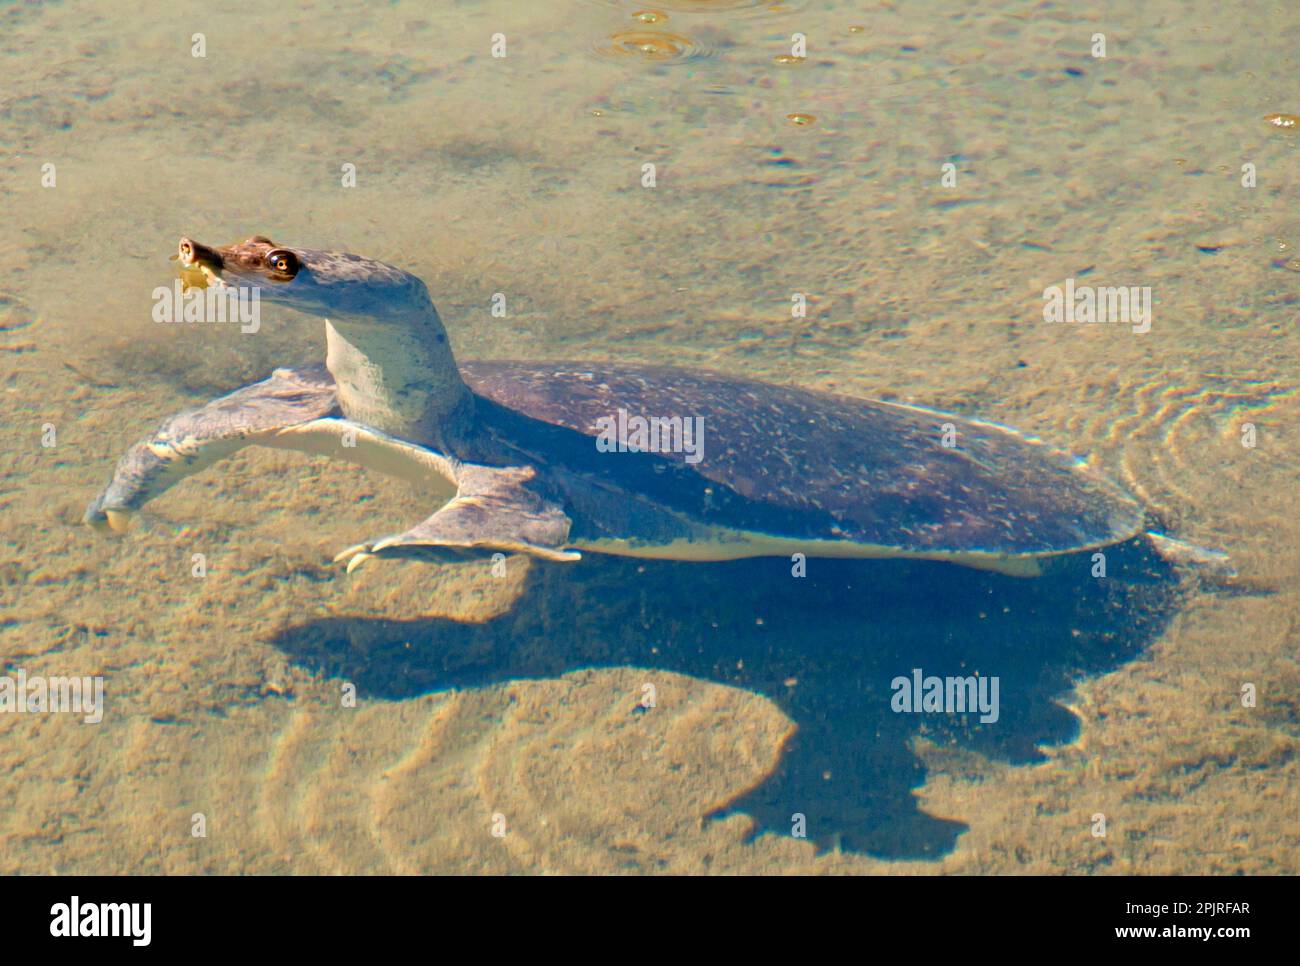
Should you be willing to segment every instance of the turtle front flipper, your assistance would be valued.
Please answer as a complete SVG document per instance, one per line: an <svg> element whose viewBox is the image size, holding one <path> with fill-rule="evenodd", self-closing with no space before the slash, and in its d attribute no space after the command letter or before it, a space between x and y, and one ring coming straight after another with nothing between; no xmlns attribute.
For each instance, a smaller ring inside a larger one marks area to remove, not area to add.
<svg viewBox="0 0 1300 966"><path fill-rule="evenodd" d="M287 449L344 460L411 482L445 501L456 494L453 464L439 453L332 415L337 411L334 381L324 368L278 369L269 379L239 390L197 409L168 418L153 435L133 445L119 461L112 482L88 507L84 520L99 529L126 530L131 514L181 480L250 445Z"/></svg>
<svg viewBox="0 0 1300 966"><path fill-rule="evenodd" d="M371 557L401 557L442 560L496 553L520 553L555 561L576 561L582 555L566 548L571 521L562 508L528 486L537 473L532 467L493 467L460 463L456 468L457 496L427 519L406 532L354 546L337 555L336 561L347 559L349 572Z"/></svg>
<svg viewBox="0 0 1300 966"><path fill-rule="evenodd" d="M331 414L337 406L334 380L322 366L299 369L278 369L268 379L230 393L199 408L169 417L152 435L132 445L118 462L111 483L89 504L83 520L98 529L126 530L132 514L176 483L268 435Z"/></svg>

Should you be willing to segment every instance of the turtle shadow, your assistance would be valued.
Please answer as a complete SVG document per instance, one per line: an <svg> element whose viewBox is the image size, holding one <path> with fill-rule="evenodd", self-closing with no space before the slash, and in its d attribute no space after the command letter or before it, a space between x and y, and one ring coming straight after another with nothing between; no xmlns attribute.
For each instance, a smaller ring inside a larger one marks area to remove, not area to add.
<svg viewBox="0 0 1300 966"><path fill-rule="evenodd" d="M793 577L790 560L768 558L707 565L588 556L576 565L534 567L521 597L508 613L481 625L439 620L320 619L286 629L272 642L303 667L356 684L358 695L394 700L445 689L483 686L520 678L551 678L579 668L626 666L666 670L757 692L775 702L797 725L772 773L713 814L743 813L753 820L752 834L792 834L801 815L807 837L818 844L890 859L934 859L952 850L967 824L922 812L913 791L926 781L926 769L912 748L920 735L942 748L967 750L1016 765L1042 761L1041 746L1068 742L1077 735L1077 719L1056 701L1080 676L1107 671L1135 657L1161 632L1177 607L1179 582L1140 540L1106 550L1108 577L1094 578L1088 553L1061 558L1044 577L1023 579L928 562L809 559L804 577ZM893 709L897 679L911 679L915 668L924 675L998 678L997 720L981 722L979 713L902 713ZM628 695L628 714L640 713L639 695Z"/></svg>

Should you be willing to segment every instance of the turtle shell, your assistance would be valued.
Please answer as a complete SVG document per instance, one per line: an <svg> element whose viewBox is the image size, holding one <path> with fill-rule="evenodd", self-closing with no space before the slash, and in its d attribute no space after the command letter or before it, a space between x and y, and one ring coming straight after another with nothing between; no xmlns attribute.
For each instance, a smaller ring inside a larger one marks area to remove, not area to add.
<svg viewBox="0 0 1300 966"><path fill-rule="evenodd" d="M911 555L1042 556L1106 545L1129 538L1141 530L1145 513L1135 500L1070 455L1004 427L916 407L738 379L703 370L650 366L611 366L588 363L467 362L460 367L469 386L497 409L490 420L536 463L598 482L602 487L713 525L783 538L851 542ZM636 427L633 417L701 421L698 454L661 445L656 452L607 452L596 444L620 423ZM650 531L655 523L642 512L629 526Z"/></svg>

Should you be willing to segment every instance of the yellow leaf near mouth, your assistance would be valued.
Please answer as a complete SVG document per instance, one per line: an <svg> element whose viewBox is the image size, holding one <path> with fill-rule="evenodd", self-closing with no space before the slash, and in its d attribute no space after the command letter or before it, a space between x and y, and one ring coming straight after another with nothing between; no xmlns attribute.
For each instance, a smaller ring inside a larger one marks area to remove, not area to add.
<svg viewBox="0 0 1300 966"><path fill-rule="evenodd" d="M183 287L183 291L187 291L191 288L207 289L209 283L208 275L198 266L181 267L179 272Z"/></svg>

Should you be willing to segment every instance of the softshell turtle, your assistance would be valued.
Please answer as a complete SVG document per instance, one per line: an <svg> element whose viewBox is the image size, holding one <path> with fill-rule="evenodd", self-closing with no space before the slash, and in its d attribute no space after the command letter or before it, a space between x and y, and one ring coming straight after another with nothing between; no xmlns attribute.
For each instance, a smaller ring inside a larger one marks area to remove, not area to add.
<svg viewBox="0 0 1300 966"><path fill-rule="evenodd" d="M85 520L97 526L124 530L131 513L173 484L248 444L285 448L356 462L427 487L436 512L404 533L381 537L343 551L349 571L370 557L411 556L440 559L505 552L573 562L583 551L675 560L712 561L758 556L902 557L940 560L1022 576L1036 574L1043 558L1114 544L1144 532L1145 514L1138 502L1076 459L1005 427L905 405L790 388L700 370L596 363L457 362L424 282L401 269L351 254L292 248L256 236L222 249L181 238L177 255L183 272L199 284L260 292L260 298L325 316L326 365L278 369L267 379L169 419L122 457L109 486L89 505ZM1224 556L1152 534L1157 551L1186 560L1222 565Z"/></svg>

